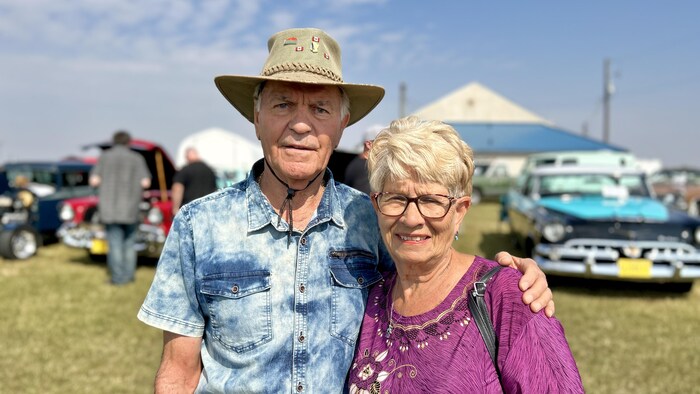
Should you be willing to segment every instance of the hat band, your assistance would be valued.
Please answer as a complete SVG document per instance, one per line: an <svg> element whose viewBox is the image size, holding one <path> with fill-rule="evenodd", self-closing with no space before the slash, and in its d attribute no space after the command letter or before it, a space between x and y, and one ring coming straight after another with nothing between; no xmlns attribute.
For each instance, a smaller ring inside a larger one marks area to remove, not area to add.
<svg viewBox="0 0 700 394"><path fill-rule="evenodd" d="M278 73L291 72L306 72L323 76L335 82L343 83L342 78L329 69L307 64L308 63L283 63L281 64L277 64L273 66L267 67L262 71L261 76L271 76Z"/></svg>

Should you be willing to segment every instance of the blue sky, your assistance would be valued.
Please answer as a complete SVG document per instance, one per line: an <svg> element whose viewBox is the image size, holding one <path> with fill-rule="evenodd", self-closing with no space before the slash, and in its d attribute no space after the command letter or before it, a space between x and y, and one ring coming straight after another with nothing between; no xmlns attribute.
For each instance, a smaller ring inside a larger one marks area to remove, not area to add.
<svg viewBox="0 0 700 394"><path fill-rule="evenodd" d="M368 117L346 130L341 147L355 147L367 127L388 122L399 115L399 85L407 84L406 110L410 113L474 80L567 130L578 133L587 122L590 138L602 138L603 60L610 58L615 92L612 98L610 143L628 148L640 157L661 159L665 165L700 165L698 137L700 133L700 22L700 3L689 1L660 2L656 1L401 1L361 0L280 2L264 1L0 0L0 160L53 159L81 153L80 146L108 139L116 129L127 129L136 137L157 141L174 155L180 142L187 136L204 128L221 127L253 138L253 128L221 97L212 80L217 74L258 74L266 56L266 39L276 31L292 27L312 26L322 28L339 41L343 50L344 78L347 82L380 84L388 91L382 103Z"/></svg>

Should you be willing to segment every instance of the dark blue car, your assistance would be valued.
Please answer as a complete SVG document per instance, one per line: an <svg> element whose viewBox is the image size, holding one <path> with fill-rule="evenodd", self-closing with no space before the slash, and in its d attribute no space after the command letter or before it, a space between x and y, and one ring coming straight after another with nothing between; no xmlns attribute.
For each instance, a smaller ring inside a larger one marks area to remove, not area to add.
<svg viewBox="0 0 700 394"><path fill-rule="evenodd" d="M61 223L57 206L64 199L95 194L95 190L88 185L89 172L94 164L78 160L67 160L55 162L17 162L7 163L0 167L0 256L7 259L26 259L34 255L41 244L47 240L54 240L56 231Z"/></svg>

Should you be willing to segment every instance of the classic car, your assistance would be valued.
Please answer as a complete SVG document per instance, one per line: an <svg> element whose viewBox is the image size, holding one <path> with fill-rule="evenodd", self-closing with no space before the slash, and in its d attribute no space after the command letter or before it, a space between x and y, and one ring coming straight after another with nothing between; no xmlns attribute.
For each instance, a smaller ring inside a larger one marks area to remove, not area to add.
<svg viewBox="0 0 700 394"><path fill-rule="evenodd" d="M142 140L131 140L130 148L144 157L152 175L151 189L143 191L143 200L140 207L142 218L137 231L136 240L136 246L140 257L155 258L159 257L173 219L170 191L173 177L176 171L172 161L162 147L155 143ZM95 195L82 198L77 198L65 200L60 209L60 216L63 222L57 233L59 237L66 246L85 249L93 260L102 260L106 256L108 249L104 224L100 220L97 208L99 198ZM111 147L111 143L104 143L87 147L98 147L103 150Z"/></svg>
<svg viewBox="0 0 700 394"><path fill-rule="evenodd" d="M524 164L521 169L520 173L516 178L514 185L516 190L521 190L529 174L536 169L540 167L568 167L583 166L622 167L637 168L637 162L636 158L632 153L619 151L615 151L603 149L604 150L568 151L555 151L530 154L526 159ZM500 202L501 206L500 219L503 221L508 221L508 212L507 207L509 204L508 200L510 193L506 193L501 196Z"/></svg>
<svg viewBox="0 0 700 394"><path fill-rule="evenodd" d="M2 194L0 198L0 256L7 259L26 259L34 255L43 243L55 240L55 234L61 223L58 212L58 206L63 200L79 196L86 196L96 192L88 184L88 174L92 167L91 163L77 159L52 162L14 162L4 164L0 171L0 178ZM16 183L21 179L28 183L22 187ZM24 192L29 198L21 198Z"/></svg>
<svg viewBox="0 0 700 394"><path fill-rule="evenodd" d="M642 171L627 167L595 167L575 166L571 167L541 167L530 172L519 189L510 190L507 202L509 221L512 233L526 253L537 261L544 272L555 275L646 282L667 283L669 287L679 291L689 291L695 279L700 277L700 220L689 216L681 211L670 208L654 198Z"/></svg>
<svg viewBox="0 0 700 394"><path fill-rule="evenodd" d="M649 177L649 181L658 198L665 203L686 211L693 216L698 216L700 212L698 212L700 197L700 169L687 167L676 167L674 168L665 168L653 174Z"/></svg>
<svg viewBox="0 0 700 394"><path fill-rule="evenodd" d="M475 160L475 168L472 180L472 191L471 200L472 204L477 204L483 200L497 200L508 191L515 181L515 173L511 173L513 165L509 165L508 161L497 159L491 160Z"/></svg>

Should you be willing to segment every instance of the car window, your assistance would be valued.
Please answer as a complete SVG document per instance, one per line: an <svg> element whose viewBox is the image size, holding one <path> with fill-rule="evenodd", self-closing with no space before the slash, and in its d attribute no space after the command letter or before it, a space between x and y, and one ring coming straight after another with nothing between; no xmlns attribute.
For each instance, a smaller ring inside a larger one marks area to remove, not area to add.
<svg viewBox="0 0 700 394"><path fill-rule="evenodd" d="M628 189L627 195L634 196L649 196L643 177L639 175L628 175L616 177L611 174L561 174L559 175L549 175L541 177L539 188L539 193L541 196L572 195L603 195L605 190L618 186Z"/></svg>
<svg viewBox="0 0 700 394"><path fill-rule="evenodd" d="M88 181L89 175L87 171L69 171L71 172L66 172L62 174L62 183L64 187L84 186L88 186Z"/></svg>
<svg viewBox="0 0 700 394"><path fill-rule="evenodd" d="M486 164L476 164L475 167L473 176L480 176L484 175L488 167L488 165Z"/></svg>

